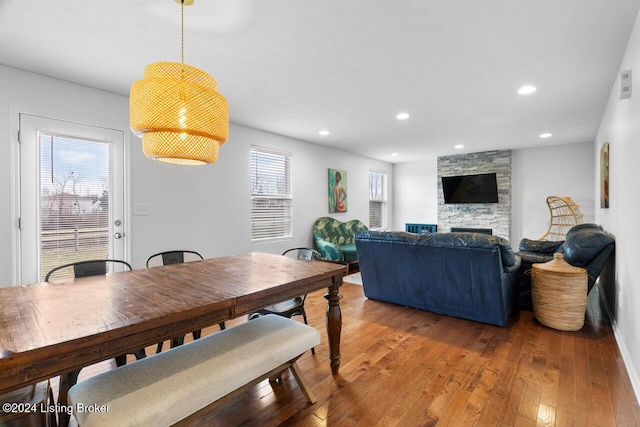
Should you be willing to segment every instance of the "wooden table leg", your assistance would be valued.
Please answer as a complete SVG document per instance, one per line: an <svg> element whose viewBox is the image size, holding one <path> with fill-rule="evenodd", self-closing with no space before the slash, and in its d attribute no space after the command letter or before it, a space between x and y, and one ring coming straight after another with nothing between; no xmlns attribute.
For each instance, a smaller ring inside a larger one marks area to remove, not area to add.
<svg viewBox="0 0 640 427"><path fill-rule="evenodd" d="M60 375L60 380L58 398L58 406L62 409L58 414L59 421L58 423L59 427L67 427L70 420L70 414L67 410L68 406L68 392L71 387L77 383L80 370L76 370Z"/></svg>
<svg viewBox="0 0 640 427"><path fill-rule="evenodd" d="M338 374L341 356L340 353L340 345L342 321L341 312L339 302L342 297L339 292L339 287L342 281L342 277L340 277L339 281L328 287L328 291L324 296L328 303L326 314L326 325L328 338L330 363L332 374L334 375Z"/></svg>

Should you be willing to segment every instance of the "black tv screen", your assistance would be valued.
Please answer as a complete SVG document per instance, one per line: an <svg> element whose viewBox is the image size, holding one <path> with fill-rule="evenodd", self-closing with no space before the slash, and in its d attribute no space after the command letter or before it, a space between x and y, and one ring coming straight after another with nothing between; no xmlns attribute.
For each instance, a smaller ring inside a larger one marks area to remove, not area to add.
<svg viewBox="0 0 640 427"><path fill-rule="evenodd" d="M482 174L442 177L442 185L445 204L466 203L498 203L498 195L496 173L487 173Z"/></svg>

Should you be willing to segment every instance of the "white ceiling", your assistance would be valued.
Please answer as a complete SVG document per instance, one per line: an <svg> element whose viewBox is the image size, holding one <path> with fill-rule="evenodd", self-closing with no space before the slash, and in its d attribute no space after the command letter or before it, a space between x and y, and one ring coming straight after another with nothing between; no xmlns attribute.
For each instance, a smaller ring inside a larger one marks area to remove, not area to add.
<svg viewBox="0 0 640 427"><path fill-rule="evenodd" d="M230 121L303 140L337 147L389 162L407 162L447 154L593 141L640 6L640 0L197 0L185 9L185 63L205 70L217 80L220 93L229 100ZM142 78L145 65L158 61L181 62L180 7L174 0L0 0L0 63L128 96L131 83ZM534 84L539 90L525 98L515 92L524 83ZM401 122L394 117L399 111L407 111L412 118ZM329 137L317 135L322 128L331 131ZM537 135L547 131L554 135L544 140ZM457 143L466 145L462 151L453 148Z"/></svg>

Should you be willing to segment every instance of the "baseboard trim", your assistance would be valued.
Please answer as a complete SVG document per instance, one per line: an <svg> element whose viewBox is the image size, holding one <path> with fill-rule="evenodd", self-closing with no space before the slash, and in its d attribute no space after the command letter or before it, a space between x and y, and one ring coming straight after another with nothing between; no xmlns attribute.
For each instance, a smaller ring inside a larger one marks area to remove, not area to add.
<svg viewBox="0 0 640 427"><path fill-rule="evenodd" d="M624 362L625 367L627 371L629 378L636 397L636 401L640 402L640 377L633 364L632 359L627 349L623 338L620 332L616 322L612 322L612 326L615 338L617 343Z"/></svg>
<svg viewBox="0 0 640 427"><path fill-rule="evenodd" d="M609 310L609 305L605 294L598 289L598 293L607 317L611 323L614 336L620 352L635 395L636 399L640 404L640 377L633 364L632 359L626 347L625 342L617 324L617 322Z"/></svg>

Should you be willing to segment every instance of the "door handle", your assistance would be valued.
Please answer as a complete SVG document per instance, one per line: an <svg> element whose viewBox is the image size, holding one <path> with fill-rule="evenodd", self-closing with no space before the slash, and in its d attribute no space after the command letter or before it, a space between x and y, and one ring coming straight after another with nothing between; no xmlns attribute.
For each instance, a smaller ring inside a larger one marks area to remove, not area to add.
<svg viewBox="0 0 640 427"><path fill-rule="evenodd" d="M117 232L114 234L114 238L117 239L121 239L124 235L123 233Z"/></svg>

